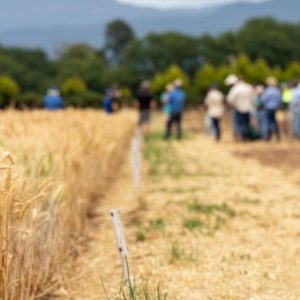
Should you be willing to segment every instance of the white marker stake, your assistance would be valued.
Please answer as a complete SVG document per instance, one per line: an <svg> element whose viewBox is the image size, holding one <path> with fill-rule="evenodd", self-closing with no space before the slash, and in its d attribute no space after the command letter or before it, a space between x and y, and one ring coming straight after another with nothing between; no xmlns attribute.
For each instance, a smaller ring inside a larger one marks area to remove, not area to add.
<svg viewBox="0 0 300 300"><path fill-rule="evenodd" d="M131 287L130 276L127 257L128 255L123 229L120 217L119 210L115 209L110 212L111 214L113 224L116 238L120 255L121 263L122 265L125 282L129 289L129 293Z"/></svg>
<svg viewBox="0 0 300 300"><path fill-rule="evenodd" d="M133 176L134 183L137 194L139 194L141 185L141 134L138 130L136 134L136 135L132 142L131 153L131 164L132 168Z"/></svg>

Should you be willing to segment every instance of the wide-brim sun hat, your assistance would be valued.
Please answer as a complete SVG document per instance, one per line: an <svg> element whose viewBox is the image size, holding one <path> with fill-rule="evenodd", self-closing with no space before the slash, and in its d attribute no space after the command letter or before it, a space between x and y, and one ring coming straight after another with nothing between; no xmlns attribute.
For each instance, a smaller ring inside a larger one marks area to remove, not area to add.
<svg viewBox="0 0 300 300"><path fill-rule="evenodd" d="M225 84L226 86L230 86L235 85L238 81L239 80L237 76L233 74L231 74L227 76L225 80Z"/></svg>
<svg viewBox="0 0 300 300"><path fill-rule="evenodd" d="M146 80L145 80L141 83L141 87L145 89L148 89L149 88L151 84L150 85L150 81Z"/></svg>
<svg viewBox="0 0 300 300"><path fill-rule="evenodd" d="M174 84L172 83L170 83L166 85L166 91L171 92L174 88Z"/></svg>
<svg viewBox="0 0 300 300"><path fill-rule="evenodd" d="M184 84L183 80L179 78L174 81L174 86L177 87L182 87Z"/></svg>
<svg viewBox="0 0 300 300"><path fill-rule="evenodd" d="M275 77L271 76L267 78L266 83L268 86L277 86L278 82L278 81Z"/></svg>
<svg viewBox="0 0 300 300"><path fill-rule="evenodd" d="M47 96L56 97L60 96L60 92L58 88L54 87L50 88L47 92Z"/></svg>

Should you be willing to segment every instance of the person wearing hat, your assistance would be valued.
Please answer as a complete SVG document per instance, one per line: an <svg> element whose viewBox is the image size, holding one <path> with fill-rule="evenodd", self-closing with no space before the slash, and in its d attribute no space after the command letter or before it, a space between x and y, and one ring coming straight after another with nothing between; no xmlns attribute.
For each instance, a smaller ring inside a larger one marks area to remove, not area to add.
<svg viewBox="0 0 300 300"><path fill-rule="evenodd" d="M182 115L184 110L184 106L186 99L186 94L183 89L183 80L177 78L174 82L174 90L170 93L169 98L169 102L170 114L166 127L165 139L169 139L171 137L172 133L173 124L175 124L177 128L177 139L181 139L182 137L182 128L181 124L182 120Z"/></svg>
<svg viewBox="0 0 300 300"><path fill-rule="evenodd" d="M54 111L55 110L59 110L64 108L64 101L60 95L59 89L56 87L52 87L47 91L47 95L44 97L43 101L43 105L46 110Z"/></svg>
<svg viewBox="0 0 300 300"><path fill-rule="evenodd" d="M254 88L249 84L240 79L235 75L230 75L225 79L225 84L232 87L227 97L227 101L233 110L233 124L235 132L235 138L240 138L244 140L251 140L251 128L250 123L251 113L253 113L255 109L256 96Z"/></svg>
<svg viewBox="0 0 300 300"><path fill-rule="evenodd" d="M222 92L219 90L217 85L216 84L211 86L209 91L204 101L205 104L207 108L207 113L211 121L212 126L215 137L218 143L221 139L222 132L221 129L220 122L225 110L224 105L224 100L225 98Z"/></svg>
<svg viewBox="0 0 300 300"><path fill-rule="evenodd" d="M231 120L232 126L233 136L235 140L239 139L241 136L238 123L238 119L237 112L233 106L231 106ZM232 89L237 82L238 82L238 78L236 75L232 74L226 77L224 84L229 87Z"/></svg>
<svg viewBox="0 0 300 300"><path fill-rule="evenodd" d="M271 141L273 134L275 134L278 141L280 140L280 130L276 117L277 110L280 108L281 102L281 92L277 85L278 85L277 79L271 76L267 78L266 83L267 83L267 87L264 92L262 96L262 100L266 111L267 119L267 135L266 139Z"/></svg>

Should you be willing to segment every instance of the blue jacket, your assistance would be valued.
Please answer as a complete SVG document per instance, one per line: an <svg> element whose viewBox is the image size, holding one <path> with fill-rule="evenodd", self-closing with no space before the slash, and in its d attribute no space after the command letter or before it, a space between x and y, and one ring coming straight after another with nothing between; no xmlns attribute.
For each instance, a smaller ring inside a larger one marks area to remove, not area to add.
<svg viewBox="0 0 300 300"><path fill-rule="evenodd" d="M186 99L186 94L182 89L178 88L176 88L170 95L169 99L170 111L172 113L179 113L183 112Z"/></svg>
<svg viewBox="0 0 300 300"><path fill-rule="evenodd" d="M276 87L268 87L265 91L262 96L262 99L265 109L270 110L276 110L280 107L281 101L281 91Z"/></svg>
<svg viewBox="0 0 300 300"><path fill-rule="evenodd" d="M43 101L45 109L50 110L58 110L63 108L64 107L64 103L63 99L59 96L45 96Z"/></svg>
<svg viewBox="0 0 300 300"><path fill-rule="evenodd" d="M105 112L108 114L112 114L113 112L112 106L112 102L111 98L107 96L104 100L103 103Z"/></svg>
<svg viewBox="0 0 300 300"><path fill-rule="evenodd" d="M292 97L291 105L291 109L294 114L300 114L300 85L294 89L292 93L293 96Z"/></svg>

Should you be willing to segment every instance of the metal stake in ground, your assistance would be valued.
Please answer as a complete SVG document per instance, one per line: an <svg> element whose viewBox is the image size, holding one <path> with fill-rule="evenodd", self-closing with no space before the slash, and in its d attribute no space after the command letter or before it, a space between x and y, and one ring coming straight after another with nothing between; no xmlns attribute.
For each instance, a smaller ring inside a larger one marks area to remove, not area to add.
<svg viewBox="0 0 300 300"><path fill-rule="evenodd" d="M123 270L123 274L125 282L129 289L129 293L131 293L131 285L129 268L128 263L128 258L127 260L128 255L126 243L122 225L120 217L119 209L115 209L110 212L112 219L114 229L120 255L121 262Z"/></svg>
<svg viewBox="0 0 300 300"><path fill-rule="evenodd" d="M139 196L141 185L141 159L141 133L137 130L135 137L132 142L131 153L131 164L132 166L133 178L136 192Z"/></svg>

